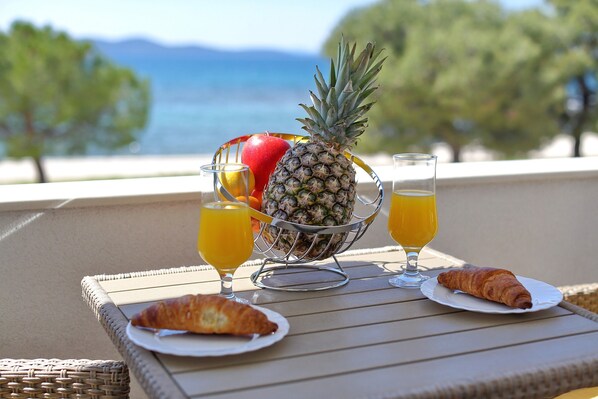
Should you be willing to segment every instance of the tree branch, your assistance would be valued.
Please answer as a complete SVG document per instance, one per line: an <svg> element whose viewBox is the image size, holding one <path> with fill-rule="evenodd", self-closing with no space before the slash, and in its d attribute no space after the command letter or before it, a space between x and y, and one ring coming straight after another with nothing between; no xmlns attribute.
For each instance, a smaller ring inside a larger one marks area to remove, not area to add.
<svg viewBox="0 0 598 399"><path fill-rule="evenodd" d="M3 122L1 123L0 124L0 135L7 137L12 134L12 132L7 123Z"/></svg>

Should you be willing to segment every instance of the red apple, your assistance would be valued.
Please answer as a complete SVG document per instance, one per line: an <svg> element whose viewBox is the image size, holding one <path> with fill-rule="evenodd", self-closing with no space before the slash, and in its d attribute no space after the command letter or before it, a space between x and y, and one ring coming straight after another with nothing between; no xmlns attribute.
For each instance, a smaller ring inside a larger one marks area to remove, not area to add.
<svg viewBox="0 0 598 399"><path fill-rule="evenodd" d="M283 139L265 134L259 134L251 137L246 141L241 153L241 159L242 163L248 165L255 176L255 190L261 191L267 183L270 175L274 171L277 162L291 147L289 143Z"/></svg>

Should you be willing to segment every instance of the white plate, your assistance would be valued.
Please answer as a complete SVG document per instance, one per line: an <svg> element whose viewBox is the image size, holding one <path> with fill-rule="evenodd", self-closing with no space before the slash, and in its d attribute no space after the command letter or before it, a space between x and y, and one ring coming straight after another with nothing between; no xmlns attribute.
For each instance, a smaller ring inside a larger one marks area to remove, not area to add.
<svg viewBox="0 0 598 399"><path fill-rule="evenodd" d="M531 294L532 300L532 308L526 309L512 308L506 305L475 297L463 292L451 290L439 284L436 277L426 280L421 286L421 292L432 301L455 308L472 311L486 313L496 313L500 314L521 313L533 312L547 309L556 306L562 301L563 297L562 293L554 287L546 283L526 277L516 276L517 278Z"/></svg>
<svg viewBox="0 0 598 399"><path fill-rule="evenodd" d="M237 354L257 350L271 345L281 340L289 331L289 322L281 315L268 309L251 305L256 309L264 313L270 321L275 322L278 326L277 331L272 334L260 336L256 335L250 336L208 335L174 332L170 336L167 330L166 335L159 335L150 330L135 327L129 322L126 329L127 336L136 344L146 349L161 353L182 356L209 357Z"/></svg>

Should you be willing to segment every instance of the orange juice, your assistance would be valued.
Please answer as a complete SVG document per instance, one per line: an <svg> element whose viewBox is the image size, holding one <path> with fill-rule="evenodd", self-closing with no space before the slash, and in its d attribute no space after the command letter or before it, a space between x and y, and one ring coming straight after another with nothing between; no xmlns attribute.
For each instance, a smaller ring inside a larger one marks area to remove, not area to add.
<svg viewBox="0 0 598 399"><path fill-rule="evenodd" d="M230 202L214 202L202 205L200 212L200 223L197 247L201 257L221 274L232 273L251 256L253 248L253 238L249 208L246 204Z"/></svg>
<svg viewBox="0 0 598 399"><path fill-rule="evenodd" d="M437 218L435 194L433 192L413 190L400 190L392 193L390 213L388 223L388 229L392 238L404 248L406 252L418 252L433 239L437 231Z"/></svg>

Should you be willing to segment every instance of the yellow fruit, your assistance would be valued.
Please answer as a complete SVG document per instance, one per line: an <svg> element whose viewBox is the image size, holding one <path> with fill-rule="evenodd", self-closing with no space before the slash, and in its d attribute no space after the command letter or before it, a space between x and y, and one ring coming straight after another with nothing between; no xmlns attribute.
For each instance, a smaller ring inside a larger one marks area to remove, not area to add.
<svg viewBox="0 0 598 399"><path fill-rule="evenodd" d="M261 202L260 200L253 196L249 196L248 199L244 196L239 196L235 198L242 202L248 203L249 206L254 209L260 211L261 207ZM260 231L260 223L257 219L252 217L251 219L252 229L255 233Z"/></svg>
<svg viewBox="0 0 598 399"><path fill-rule="evenodd" d="M249 174L247 191L245 191L245 186L243 180L243 173L231 171L232 172L225 172L222 178L222 183L228 192L232 194L235 197L239 196L243 196L247 194L252 192L255 186L255 178L250 169Z"/></svg>

